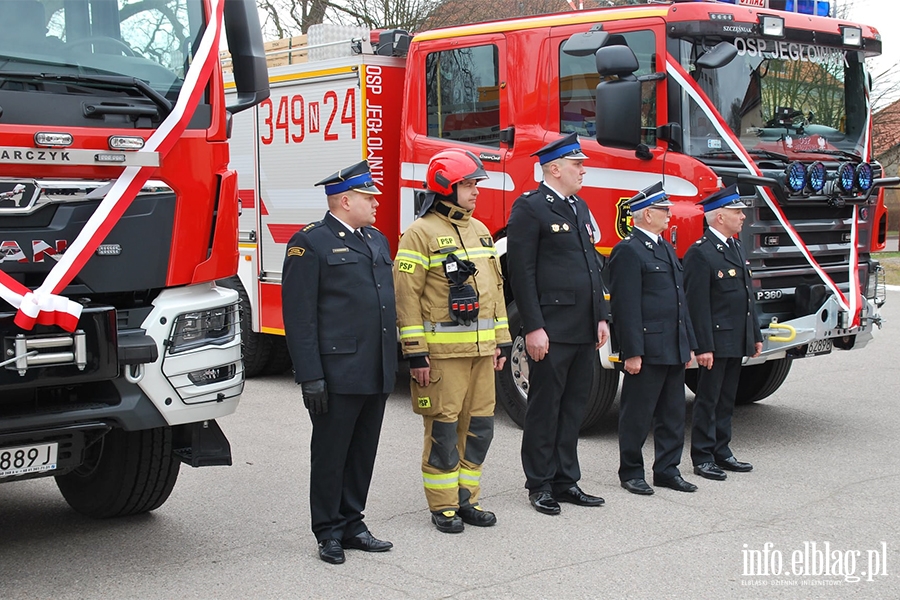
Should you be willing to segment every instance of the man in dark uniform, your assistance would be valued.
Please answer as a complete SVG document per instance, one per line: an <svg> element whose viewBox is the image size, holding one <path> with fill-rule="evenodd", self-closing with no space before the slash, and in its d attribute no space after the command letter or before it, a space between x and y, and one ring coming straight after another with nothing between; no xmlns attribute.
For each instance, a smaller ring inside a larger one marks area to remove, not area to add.
<svg viewBox="0 0 900 600"><path fill-rule="evenodd" d="M325 187L329 209L323 220L308 225L294 235L287 246L283 272L282 298L285 332L295 374L312 421L310 502L313 531L317 539L320 559L333 564L343 564L345 547L374 552L388 551L393 544L374 538L363 521L387 395L393 390L397 363L396 318L390 249L386 237L374 228L378 192L365 160L316 183Z"/></svg>
<svg viewBox="0 0 900 600"><path fill-rule="evenodd" d="M691 454L695 473L707 479L726 480L725 470L743 472L752 470L752 464L736 460L729 446L732 436L732 417L743 356L757 357L762 351L762 337L751 287L751 276L739 241L735 236L741 231L747 206L740 196L736 185L732 185L701 201L709 229L687 252L684 259L685 283L689 309L697 341L698 381L692 416Z"/></svg>
<svg viewBox="0 0 900 600"><path fill-rule="evenodd" d="M574 133L549 144L537 151L544 179L536 191L525 193L514 203L508 225L508 265L513 293L523 325L529 362L529 386L521 453L530 502L538 512L554 515L560 513L559 501L585 506L600 506L605 502L602 498L584 493L577 484L581 476L577 453L578 435L588 400L596 351L608 338L608 310L600 276L600 265L594 245L601 237L586 204L576 195L582 185L584 156Z"/></svg>
<svg viewBox="0 0 900 600"><path fill-rule="evenodd" d="M660 236L668 224L670 203L661 183L656 183L630 199L629 208L635 224L632 232L613 248L609 263L613 334L619 348L619 359L625 363L619 420L620 476L621 486L635 494L649 495L654 491L645 481L642 447L653 426L655 447L654 485L692 493L697 487L682 478L678 468L683 450L685 412L684 369L692 360L696 344L684 294L682 267L671 244Z"/></svg>

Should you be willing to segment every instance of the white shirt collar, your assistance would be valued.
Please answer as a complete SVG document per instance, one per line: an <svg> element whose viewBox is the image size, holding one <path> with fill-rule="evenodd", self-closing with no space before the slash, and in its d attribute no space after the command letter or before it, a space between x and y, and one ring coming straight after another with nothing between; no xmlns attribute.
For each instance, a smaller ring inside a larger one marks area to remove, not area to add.
<svg viewBox="0 0 900 600"><path fill-rule="evenodd" d="M708 227L708 231L712 233L717 237L724 243L727 244L728 242L728 238L723 234L716 229L712 227Z"/></svg>
<svg viewBox="0 0 900 600"><path fill-rule="evenodd" d="M545 180L543 184L556 194L560 199L566 200L570 197L569 196L563 195Z"/></svg>
<svg viewBox="0 0 900 600"><path fill-rule="evenodd" d="M659 243L660 238L659 234L655 234L645 229L635 225L634 229L640 230L642 232L648 237L655 242Z"/></svg>
<svg viewBox="0 0 900 600"><path fill-rule="evenodd" d="M338 221L348 229L351 233L355 233L356 229L352 227L345 222L329 211L329 215L330 214Z"/></svg>

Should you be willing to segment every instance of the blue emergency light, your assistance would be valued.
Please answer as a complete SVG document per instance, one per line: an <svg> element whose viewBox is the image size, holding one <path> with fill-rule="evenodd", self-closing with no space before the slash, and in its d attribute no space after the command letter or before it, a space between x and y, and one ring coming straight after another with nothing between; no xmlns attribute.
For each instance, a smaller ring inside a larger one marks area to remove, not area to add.
<svg viewBox="0 0 900 600"><path fill-rule="evenodd" d="M764 7L758 6L756 2L741 2L741 0L711 0L733 5L743 5L752 6L756 8L766 8L774 10L780 10L802 14L824 16L830 16L830 0L767 0ZM682 1L690 1L701 2L710 0L679 0Z"/></svg>

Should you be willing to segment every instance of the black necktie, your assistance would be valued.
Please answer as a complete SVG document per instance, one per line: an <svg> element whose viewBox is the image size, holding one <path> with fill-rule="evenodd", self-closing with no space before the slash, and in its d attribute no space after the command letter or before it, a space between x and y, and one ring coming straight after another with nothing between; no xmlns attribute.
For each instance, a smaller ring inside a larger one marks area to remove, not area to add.
<svg viewBox="0 0 900 600"><path fill-rule="evenodd" d="M735 240L732 238L728 238L726 244L729 250L731 257L738 262L740 262L740 254L737 247Z"/></svg>
<svg viewBox="0 0 900 600"><path fill-rule="evenodd" d="M366 243L365 237L363 233L360 229L358 229L354 231L355 236L358 238L365 243Z"/></svg>

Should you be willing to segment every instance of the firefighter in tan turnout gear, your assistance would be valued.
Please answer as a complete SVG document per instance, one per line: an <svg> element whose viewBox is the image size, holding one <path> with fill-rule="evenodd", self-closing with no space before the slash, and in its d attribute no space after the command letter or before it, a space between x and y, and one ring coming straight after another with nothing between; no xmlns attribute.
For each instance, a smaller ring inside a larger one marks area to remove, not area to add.
<svg viewBox="0 0 900 600"><path fill-rule="evenodd" d="M496 515L479 507L481 468L493 437L495 397L494 370L501 370L505 361L499 347L511 345L499 263L491 235L485 225L472 217L478 193L476 182L488 178L481 162L473 153L455 148L438 152L429 163L426 178L428 192L417 219L401 237L394 267L398 323L403 354L410 362L412 404L415 412L424 416L424 445L422 459L423 485L434 525L442 532L457 533L464 530L464 523L484 527L496 524Z"/></svg>

